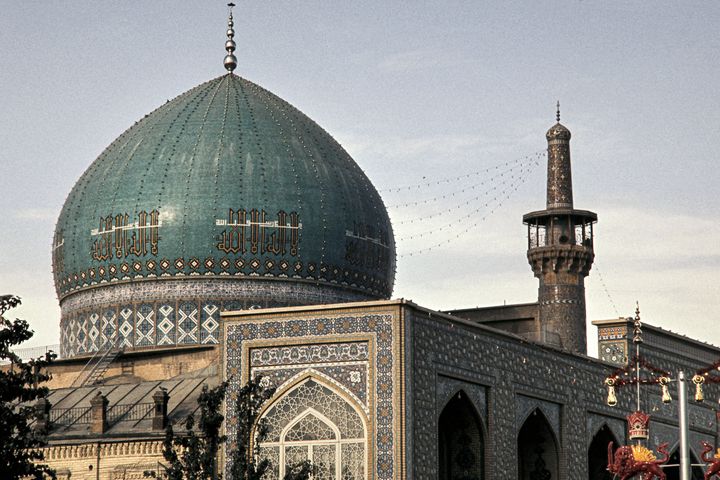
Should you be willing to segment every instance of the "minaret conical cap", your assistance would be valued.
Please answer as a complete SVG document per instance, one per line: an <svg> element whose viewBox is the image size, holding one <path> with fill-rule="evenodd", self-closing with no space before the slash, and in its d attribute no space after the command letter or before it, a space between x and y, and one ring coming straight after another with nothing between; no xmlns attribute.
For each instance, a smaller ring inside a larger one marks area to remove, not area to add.
<svg viewBox="0 0 720 480"><path fill-rule="evenodd" d="M569 141L571 137L571 133L565 126L560 123L560 106L559 101L557 102L556 121L557 123L548 130L546 134L546 137L548 141L556 139L567 141Z"/></svg>

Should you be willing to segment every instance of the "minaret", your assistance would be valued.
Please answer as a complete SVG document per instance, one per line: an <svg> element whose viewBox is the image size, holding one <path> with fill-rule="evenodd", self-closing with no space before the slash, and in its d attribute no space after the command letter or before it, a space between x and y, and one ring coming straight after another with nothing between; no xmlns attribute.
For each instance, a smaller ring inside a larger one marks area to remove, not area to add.
<svg viewBox="0 0 720 480"><path fill-rule="evenodd" d="M569 142L571 137L570 131L560 123L560 111L558 102L557 123L546 132L548 145L547 196L546 209L529 213L523 216L523 222L528 226L528 247L527 256L534 274L539 280L539 291L538 295L539 313L537 340L578 353L586 354L586 317L584 279L589 273L594 259L593 244L593 225L598 219L594 212L573 209L573 199Z"/></svg>

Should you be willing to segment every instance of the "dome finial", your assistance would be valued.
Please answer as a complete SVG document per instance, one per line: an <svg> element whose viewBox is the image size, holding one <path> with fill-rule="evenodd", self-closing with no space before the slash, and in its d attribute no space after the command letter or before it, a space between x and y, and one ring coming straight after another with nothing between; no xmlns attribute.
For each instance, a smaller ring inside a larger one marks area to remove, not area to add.
<svg viewBox="0 0 720 480"><path fill-rule="evenodd" d="M237 65L237 59L233 52L235 51L236 45L234 41L234 33L235 35L232 9L236 5L232 3L228 3L229 13L227 35L227 40L225 44L225 48L227 53L224 59L224 66L229 73L233 72Z"/></svg>
<svg viewBox="0 0 720 480"><path fill-rule="evenodd" d="M560 103L558 99L557 103L556 120L559 124L560 120Z"/></svg>

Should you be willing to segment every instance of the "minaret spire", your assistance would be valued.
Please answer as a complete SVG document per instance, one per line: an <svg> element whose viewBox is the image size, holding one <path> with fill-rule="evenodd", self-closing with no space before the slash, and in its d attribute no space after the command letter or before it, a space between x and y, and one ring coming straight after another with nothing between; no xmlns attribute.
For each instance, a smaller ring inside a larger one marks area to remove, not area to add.
<svg viewBox="0 0 720 480"><path fill-rule="evenodd" d="M557 123L561 122L560 121L560 103L558 99L557 103L556 120Z"/></svg>
<svg viewBox="0 0 720 480"><path fill-rule="evenodd" d="M593 244L593 225L597 220L596 213L574 209L570 157L570 131L560 123L559 101L556 115L557 123L546 132L548 147L547 192L546 209L529 213L523 216L523 221L528 227L528 246L527 257L535 276L540 280L538 297L539 311L536 333L536 340L580 353L586 353L586 321L584 279L589 273L594 259Z"/></svg>
<svg viewBox="0 0 720 480"><path fill-rule="evenodd" d="M237 65L237 59L234 54L236 48L236 44L234 40L234 33L235 35L232 8L236 5L232 3L228 3L229 13L227 35L227 40L225 43L225 48L227 53L224 59L224 66L229 73L233 72Z"/></svg>

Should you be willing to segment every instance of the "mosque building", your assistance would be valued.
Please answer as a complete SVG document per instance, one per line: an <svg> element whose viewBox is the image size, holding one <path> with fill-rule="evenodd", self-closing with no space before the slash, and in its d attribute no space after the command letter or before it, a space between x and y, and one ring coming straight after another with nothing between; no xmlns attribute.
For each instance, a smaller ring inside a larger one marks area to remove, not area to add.
<svg viewBox="0 0 720 480"><path fill-rule="evenodd" d="M600 359L587 357L584 279L593 267L596 213L574 207L570 158L570 131L558 121L548 131L546 208L526 214L529 265L540 283L537 302L438 312L392 296L396 264L394 232L383 200L362 170L332 136L295 107L237 74L232 13L229 20L224 74L191 89L144 116L112 142L86 170L67 197L56 226L53 244L53 273L60 305L61 357L53 367L49 402L38 405L36 426L50 429L46 459L62 479L138 479L159 465L165 426L195 412L201 386L229 382L225 432L231 438L237 427L232 400L246 381L257 376L278 389L262 414L271 429L259 452L272 463L270 479L282 479L287 465L309 457L319 468L317 479L358 480L607 479L607 446L627 443L626 414L634 409L630 398L620 397L618 407L608 407L603 379L629 360L633 325L627 318L596 321ZM693 370L720 357L718 348L645 325L643 347L649 359L666 370ZM696 458L701 440L717 445L718 425L714 409L699 403L690 407L690 446ZM677 437L676 407L649 393L643 398L653 415L652 445ZM219 463L226 479L230 470L223 454Z"/></svg>

